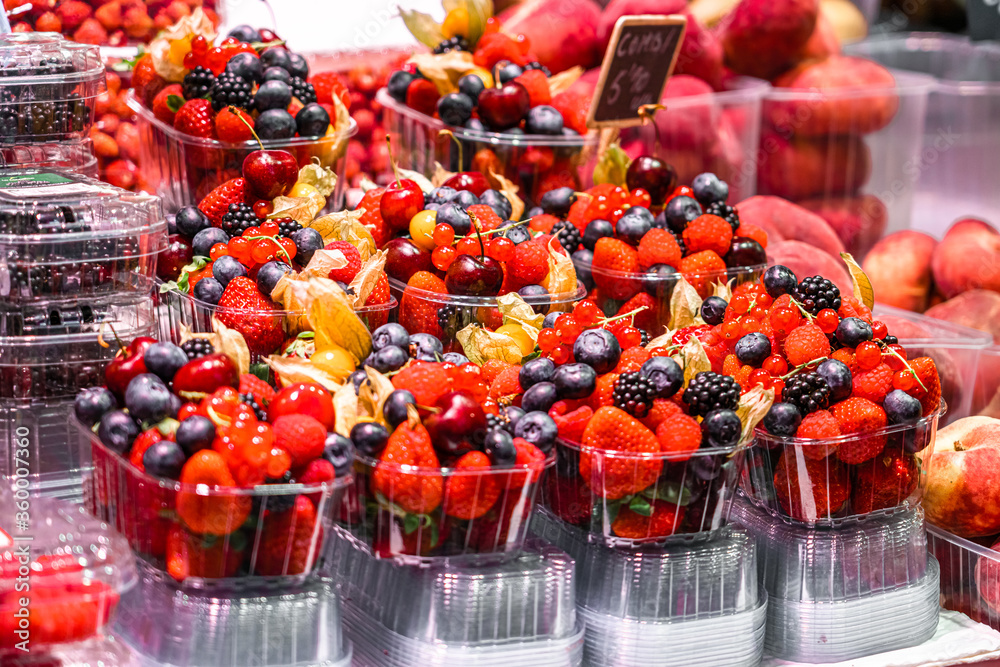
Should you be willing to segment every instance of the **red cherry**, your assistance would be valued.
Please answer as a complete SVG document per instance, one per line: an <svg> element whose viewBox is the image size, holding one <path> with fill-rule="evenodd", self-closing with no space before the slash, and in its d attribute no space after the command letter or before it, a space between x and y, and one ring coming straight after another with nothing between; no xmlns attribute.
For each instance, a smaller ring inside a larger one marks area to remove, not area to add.
<svg viewBox="0 0 1000 667"><path fill-rule="evenodd" d="M499 262L490 257L476 257L466 254L457 256L453 262L449 265L445 279L446 288L450 294L478 296L493 296L498 295L503 282L503 272Z"/></svg>
<svg viewBox="0 0 1000 667"><path fill-rule="evenodd" d="M255 150L246 157L241 168L249 192L255 199L271 200L290 191L297 181L299 168L294 156L289 152L282 150Z"/></svg>
<svg viewBox="0 0 1000 667"><path fill-rule="evenodd" d="M517 126L527 113L530 107L530 97L526 87L514 81L510 81L497 88L487 88L480 93L478 104L478 113L480 118L487 127L494 131L500 131Z"/></svg>
<svg viewBox="0 0 1000 667"><path fill-rule="evenodd" d="M148 337L140 337L133 340L131 344L119 352L106 368L105 373L105 384L118 398L122 398L127 387L132 378L147 371L144 362L144 353L149 346L158 341L154 338Z"/></svg>
<svg viewBox="0 0 1000 667"><path fill-rule="evenodd" d="M464 453L472 448L468 438L472 434L486 430L486 418L483 409L470 393L463 391L451 391L441 396L434 405L441 410L424 418L424 424L430 435L436 449L443 452L456 455Z"/></svg>
<svg viewBox="0 0 1000 667"><path fill-rule="evenodd" d="M179 369L173 379L173 390L183 398L192 399L211 393L223 386L238 387L239 383L239 372L228 356L220 353L214 353L190 361Z"/></svg>
<svg viewBox="0 0 1000 667"><path fill-rule="evenodd" d="M332 398L328 391L319 384L311 383L296 383L283 388L270 402L268 410L268 421L273 423L280 416L295 414L302 414L314 417L318 421L326 426L328 431L333 430L335 421L335 413Z"/></svg>
<svg viewBox="0 0 1000 667"><path fill-rule="evenodd" d="M388 185L380 200L380 212L384 221L395 230L399 231L407 228L412 218L424 208L424 195L418 184L410 179L400 179Z"/></svg>
<svg viewBox="0 0 1000 667"><path fill-rule="evenodd" d="M490 184L482 173L478 172L460 172L447 179L442 185L457 190L463 190L471 192L478 197L490 188Z"/></svg>
<svg viewBox="0 0 1000 667"><path fill-rule="evenodd" d="M419 271L432 271L431 254L423 251L419 248L409 239L398 238L392 240L385 246L386 254L385 272L391 277L404 282L408 281L413 274Z"/></svg>
<svg viewBox="0 0 1000 667"><path fill-rule="evenodd" d="M182 268L191 262L193 255L193 250L190 242L180 234L173 234L168 237L166 247L160 251L157 260L157 276L164 281L176 280L180 275Z"/></svg>

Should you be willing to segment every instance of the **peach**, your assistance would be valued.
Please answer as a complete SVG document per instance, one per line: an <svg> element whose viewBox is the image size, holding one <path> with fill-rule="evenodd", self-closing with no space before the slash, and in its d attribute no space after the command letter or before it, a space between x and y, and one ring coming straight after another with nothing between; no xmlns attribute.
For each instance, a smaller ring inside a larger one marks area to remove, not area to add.
<svg viewBox="0 0 1000 667"><path fill-rule="evenodd" d="M933 455L929 459L923 505L927 521L961 537L980 537L1000 533L1000 420L977 416L960 419L938 431Z"/></svg>
<svg viewBox="0 0 1000 667"><path fill-rule="evenodd" d="M598 45L602 58L605 53L617 20L623 16L630 15L660 15L679 14L683 13L687 5L686 0L611 0L604 8L596 27Z"/></svg>
<svg viewBox="0 0 1000 667"><path fill-rule="evenodd" d="M604 55L598 46L597 29L601 14L601 7L592 0L526 0L520 4L510 8L499 15L503 31L512 35L523 35L530 40L531 50L541 63L556 73L577 65L586 69L598 65Z"/></svg>
<svg viewBox="0 0 1000 667"><path fill-rule="evenodd" d="M799 241L825 251L839 260L839 253L844 250L844 246L834 231L822 218L800 206L779 197L758 195L740 202L736 207L741 220L762 228L768 233L769 239Z"/></svg>
<svg viewBox="0 0 1000 667"><path fill-rule="evenodd" d="M899 101L893 75L880 64L860 58L838 55L833 55L819 62L806 62L777 78L773 83L776 89L770 99L765 100L762 110L764 121L782 132L805 136L819 136L829 134L866 134L882 129L890 123L898 108ZM802 95L786 95L798 91Z"/></svg>
<svg viewBox="0 0 1000 667"><path fill-rule="evenodd" d="M825 220L837 234L847 250L860 260L882 236L888 221L888 212L883 202L875 195L861 195L854 197L843 197L801 201L800 205L814 212Z"/></svg>
<svg viewBox="0 0 1000 667"><path fill-rule="evenodd" d="M841 51L841 46L833 25L822 10L817 18L816 24L811 36L804 46L799 54L799 58L804 61L809 60L822 60L833 55L839 55Z"/></svg>
<svg viewBox="0 0 1000 667"><path fill-rule="evenodd" d="M865 258L862 266L872 283L877 302L911 311L923 312L927 307L932 286L931 257L938 242L934 238L924 233L911 230L903 230L889 235L875 244Z"/></svg>
<svg viewBox="0 0 1000 667"><path fill-rule="evenodd" d="M937 287L944 296L952 297L962 292L977 288L1000 291L1000 233L986 222L971 217L957 222L951 227L935 250L932 260L932 268Z"/></svg>
<svg viewBox="0 0 1000 667"><path fill-rule="evenodd" d="M768 263L772 265L778 264L786 266L793 271L799 279L810 276L820 275L829 279L840 289L842 293L851 294L853 288L851 279L841 260L823 252L818 252L816 247L800 241L792 240L773 242L769 238L767 250Z"/></svg>
<svg viewBox="0 0 1000 667"><path fill-rule="evenodd" d="M795 64L799 54L813 33L819 9L818 0L742 0L731 13L723 19L721 39L728 65L739 73L760 78L771 79Z"/></svg>
<svg viewBox="0 0 1000 667"><path fill-rule="evenodd" d="M687 74L698 77L717 90L722 88L723 63L723 51L721 43L715 33L709 30L692 14L685 12L688 18L688 23L683 43L675 65L674 74Z"/></svg>
<svg viewBox="0 0 1000 667"><path fill-rule="evenodd" d="M854 193L867 182L871 172L871 157L869 149L861 137L856 135L823 137L810 139L789 139L774 132L764 130L761 137L761 149L758 170L758 193L766 195L776 195L795 200L834 196Z"/></svg>

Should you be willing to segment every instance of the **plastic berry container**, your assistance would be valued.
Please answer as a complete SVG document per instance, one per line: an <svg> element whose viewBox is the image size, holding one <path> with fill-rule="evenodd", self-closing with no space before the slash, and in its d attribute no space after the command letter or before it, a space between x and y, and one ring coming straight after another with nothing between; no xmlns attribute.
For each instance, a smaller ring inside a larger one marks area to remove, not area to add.
<svg viewBox="0 0 1000 667"><path fill-rule="evenodd" d="M162 198L166 213L175 213L183 206L196 205L215 187L240 174L245 157L261 147L255 141L233 144L184 134L156 118L151 111L136 98L134 92L129 94L127 104L136 114L136 124L140 134L140 167L144 181ZM337 133L318 138L296 137L285 140L268 140L262 143L267 150L287 150L295 157L300 167L318 160L318 164L333 171L338 177L336 188L327 201L326 211L335 211L343 208L347 184L345 177L347 142L357 131L357 125L352 119L350 125Z"/></svg>
<svg viewBox="0 0 1000 667"><path fill-rule="evenodd" d="M589 533L591 540L612 547L645 548L651 545L708 540L719 534L725 526L741 475L746 447L745 443L725 448L703 448L688 454L666 453L640 453L601 449L560 439L557 443L558 464L543 485L541 503L546 509L564 521Z"/></svg>
<svg viewBox="0 0 1000 667"><path fill-rule="evenodd" d="M30 497L25 488L5 486L0 490L0 602L0 662L15 664L27 645L33 654L58 651L59 647L100 641L114 615L120 598L137 580L136 562L125 539L83 511L79 506L55 499Z"/></svg>
<svg viewBox="0 0 1000 667"><path fill-rule="evenodd" d="M121 532L152 575L194 588L255 586L271 582L280 584L304 581L318 567L326 540L331 533L334 511L352 480L350 475L329 482L306 484L267 484L249 488L197 485L151 476L131 464L129 460L105 446L92 430L75 421L81 458L93 464L84 477L84 505L89 512ZM306 512L314 519L300 518L300 511ZM299 506L307 501L312 510Z"/></svg>
<svg viewBox="0 0 1000 667"><path fill-rule="evenodd" d="M1000 630L1000 561L1000 553L990 547L996 538L979 539L975 541L955 535L933 525L927 524L927 549L941 565L941 606L946 609L963 613L974 621L985 624L996 630Z"/></svg>
<svg viewBox="0 0 1000 667"><path fill-rule="evenodd" d="M11 168L24 168L43 169L54 168L68 170L94 180L98 179L98 160L94 154L92 141L88 138L76 141L46 144L24 144L9 146L0 145L0 169Z"/></svg>
<svg viewBox="0 0 1000 667"><path fill-rule="evenodd" d="M919 506L928 465L933 452L938 422L946 409L943 402L941 408L912 424L896 424L862 434L852 434L826 439L808 439L776 436L757 428L740 486L751 503L786 521L818 526L834 527L866 517L886 515Z"/></svg>
<svg viewBox="0 0 1000 667"><path fill-rule="evenodd" d="M217 316L225 325L247 321L258 326L280 326L287 334L294 321L301 321L305 316L305 312L277 309L267 312L216 306L196 299L191 295L174 289L158 294L159 304L158 310L160 337L179 344L185 329L195 333L209 333L213 332L212 319ZM390 296L390 301L385 304L366 306L354 311L371 332L389 321L390 313L396 309L396 300ZM254 347L251 351L251 363L256 363L269 354L278 353L278 349L264 352Z"/></svg>
<svg viewBox="0 0 1000 667"><path fill-rule="evenodd" d="M521 553L543 475L555 461L554 454L536 465L494 466L472 470L446 467L422 467L393 463L355 454L354 489L346 497L338 518L341 533L366 552L379 558L390 558L402 564L469 564L501 562L515 558Z"/></svg>
<svg viewBox="0 0 1000 667"><path fill-rule="evenodd" d="M157 197L131 193L62 169L0 169L0 270L8 276L0 285L0 306L18 305L45 299L75 298L79 299L148 294L155 271L157 255L166 244L166 226Z"/></svg>

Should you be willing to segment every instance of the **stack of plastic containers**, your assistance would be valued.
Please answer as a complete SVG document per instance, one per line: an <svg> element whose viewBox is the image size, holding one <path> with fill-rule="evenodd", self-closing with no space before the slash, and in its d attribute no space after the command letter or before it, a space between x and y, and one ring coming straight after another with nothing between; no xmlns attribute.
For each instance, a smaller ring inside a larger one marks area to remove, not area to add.
<svg viewBox="0 0 1000 667"><path fill-rule="evenodd" d="M128 193L70 172L53 169L0 170L0 379L0 436L5 444L0 450L0 475L23 479L33 491L79 499L81 462L69 436L73 401L78 389L103 383L103 371L122 346L139 337L155 334L155 310L151 290L157 254L165 242L166 229L157 198Z"/></svg>

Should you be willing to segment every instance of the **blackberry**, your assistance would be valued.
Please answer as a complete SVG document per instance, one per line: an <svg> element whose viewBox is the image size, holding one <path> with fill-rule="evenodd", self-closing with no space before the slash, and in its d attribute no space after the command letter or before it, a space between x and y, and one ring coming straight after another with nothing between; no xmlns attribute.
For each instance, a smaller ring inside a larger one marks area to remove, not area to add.
<svg viewBox="0 0 1000 667"><path fill-rule="evenodd" d="M616 380L613 391L613 400L615 406L638 418L646 417L656 396L656 389L652 381L645 377L639 372L624 373Z"/></svg>
<svg viewBox="0 0 1000 667"><path fill-rule="evenodd" d="M215 349L211 342L206 339L197 338L192 338L180 346L185 353L190 361L214 353Z"/></svg>
<svg viewBox="0 0 1000 667"><path fill-rule="evenodd" d="M813 315L824 309L839 310L842 302L840 291L831 281L820 276L813 276L802 279L790 296L796 301L807 311Z"/></svg>
<svg viewBox="0 0 1000 667"><path fill-rule="evenodd" d="M240 401L248 405L254 412L259 421L267 421L267 410L263 408L258 400L251 392L247 394L240 394Z"/></svg>
<svg viewBox="0 0 1000 667"><path fill-rule="evenodd" d="M682 234L674 232L673 230L670 230L672 234L680 249L682 257L686 255L687 251L685 243L683 239Z"/></svg>
<svg viewBox="0 0 1000 667"><path fill-rule="evenodd" d="M648 332L644 329L640 329L641 339L641 347L645 347L649 344L650 340L650 336Z"/></svg>
<svg viewBox="0 0 1000 667"><path fill-rule="evenodd" d="M487 427L486 431L491 431L497 429L501 429L509 432L511 431L509 418L503 415L487 414L486 417Z"/></svg>
<svg viewBox="0 0 1000 667"><path fill-rule="evenodd" d="M258 224L258 219L251 206L244 203L231 203L228 210L224 215L221 222L221 229L231 237L241 236L246 230Z"/></svg>
<svg viewBox="0 0 1000 667"><path fill-rule="evenodd" d="M898 344L898 337L890 335L886 335L881 341L886 345L893 345Z"/></svg>
<svg viewBox="0 0 1000 667"><path fill-rule="evenodd" d="M543 72L546 77L552 77L551 73L549 69L540 63L536 61L532 61L523 66L522 68L524 71L535 70L539 70Z"/></svg>
<svg viewBox="0 0 1000 667"><path fill-rule="evenodd" d="M267 495L255 496L254 501L254 511L259 512L262 508L271 513L282 512L288 511L294 507L298 496L293 493L277 493L274 495ZM290 470L284 473L281 477L275 478L266 477L265 484L269 485L274 484L293 484L295 481Z"/></svg>
<svg viewBox="0 0 1000 667"><path fill-rule="evenodd" d="M471 309L459 306L451 305L442 307L437 314L438 323L444 333L444 339L454 338L456 332L469 324L473 320Z"/></svg>
<svg viewBox="0 0 1000 667"><path fill-rule="evenodd" d="M782 401L796 406L801 414L803 416L829 407L831 390L825 379L817 373L813 372L794 376L786 380L782 393Z"/></svg>
<svg viewBox="0 0 1000 667"><path fill-rule="evenodd" d="M466 39L460 36L456 36L439 43L434 49L434 54L441 54L453 51L469 51L469 45Z"/></svg>
<svg viewBox="0 0 1000 667"><path fill-rule="evenodd" d="M250 83L233 73L224 71L216 80L211 92L211 101L213 109L217 112L230 105L248 110L252 108L252 87Z"/></svg>
<svg viewBox="0 0 1000 667"><path fill-rule="evenodd" d="M317 102L317 96L313 85L299 77L292 77L289 84L294 98L298 98L303 105L307 105Z"/></svg>
<svg viewBox="0 0 1000 667"><path fill-rule="evenodd" d="M202 66L197 66L184 76L182 84L183 97L187 100L205 98L211 93L216 82L216 78L212 71Z"/></svg>
<svg viewBox="0 0 1000 667"><path fill-rule="evenodd" d="M720 409L736 410L740 395L740 387L734 378L709 371L697 373L683 393L682 400L688 405L690 413L694 416L704 416L713 410Z"/></svg>
<svg viewBox="0 0 1000 667"><path fill-rule="evenodd" d="M290 237L295 232L302 229L302 225L292 218L281 218L276 221L279 228L278 235L284 237Z"/></svg>
<svg viewBox="0 0 1000 667"><path fill-rule="evenodd" d="M580 246L582 242L581 234L574 224L568 221L561 221L554 224L551 231L552 235L556 237L564 249L569 253L575 252Z"/></svg>
<svg viewBox="0 0 1000 667"><path fill-rule="evenodd" d="M724 219L731 227L735 233L740 226L740 221L738 213L734 207L728 205L723 202L713 202L705 209L705 213L715 215Z"/></svg>

